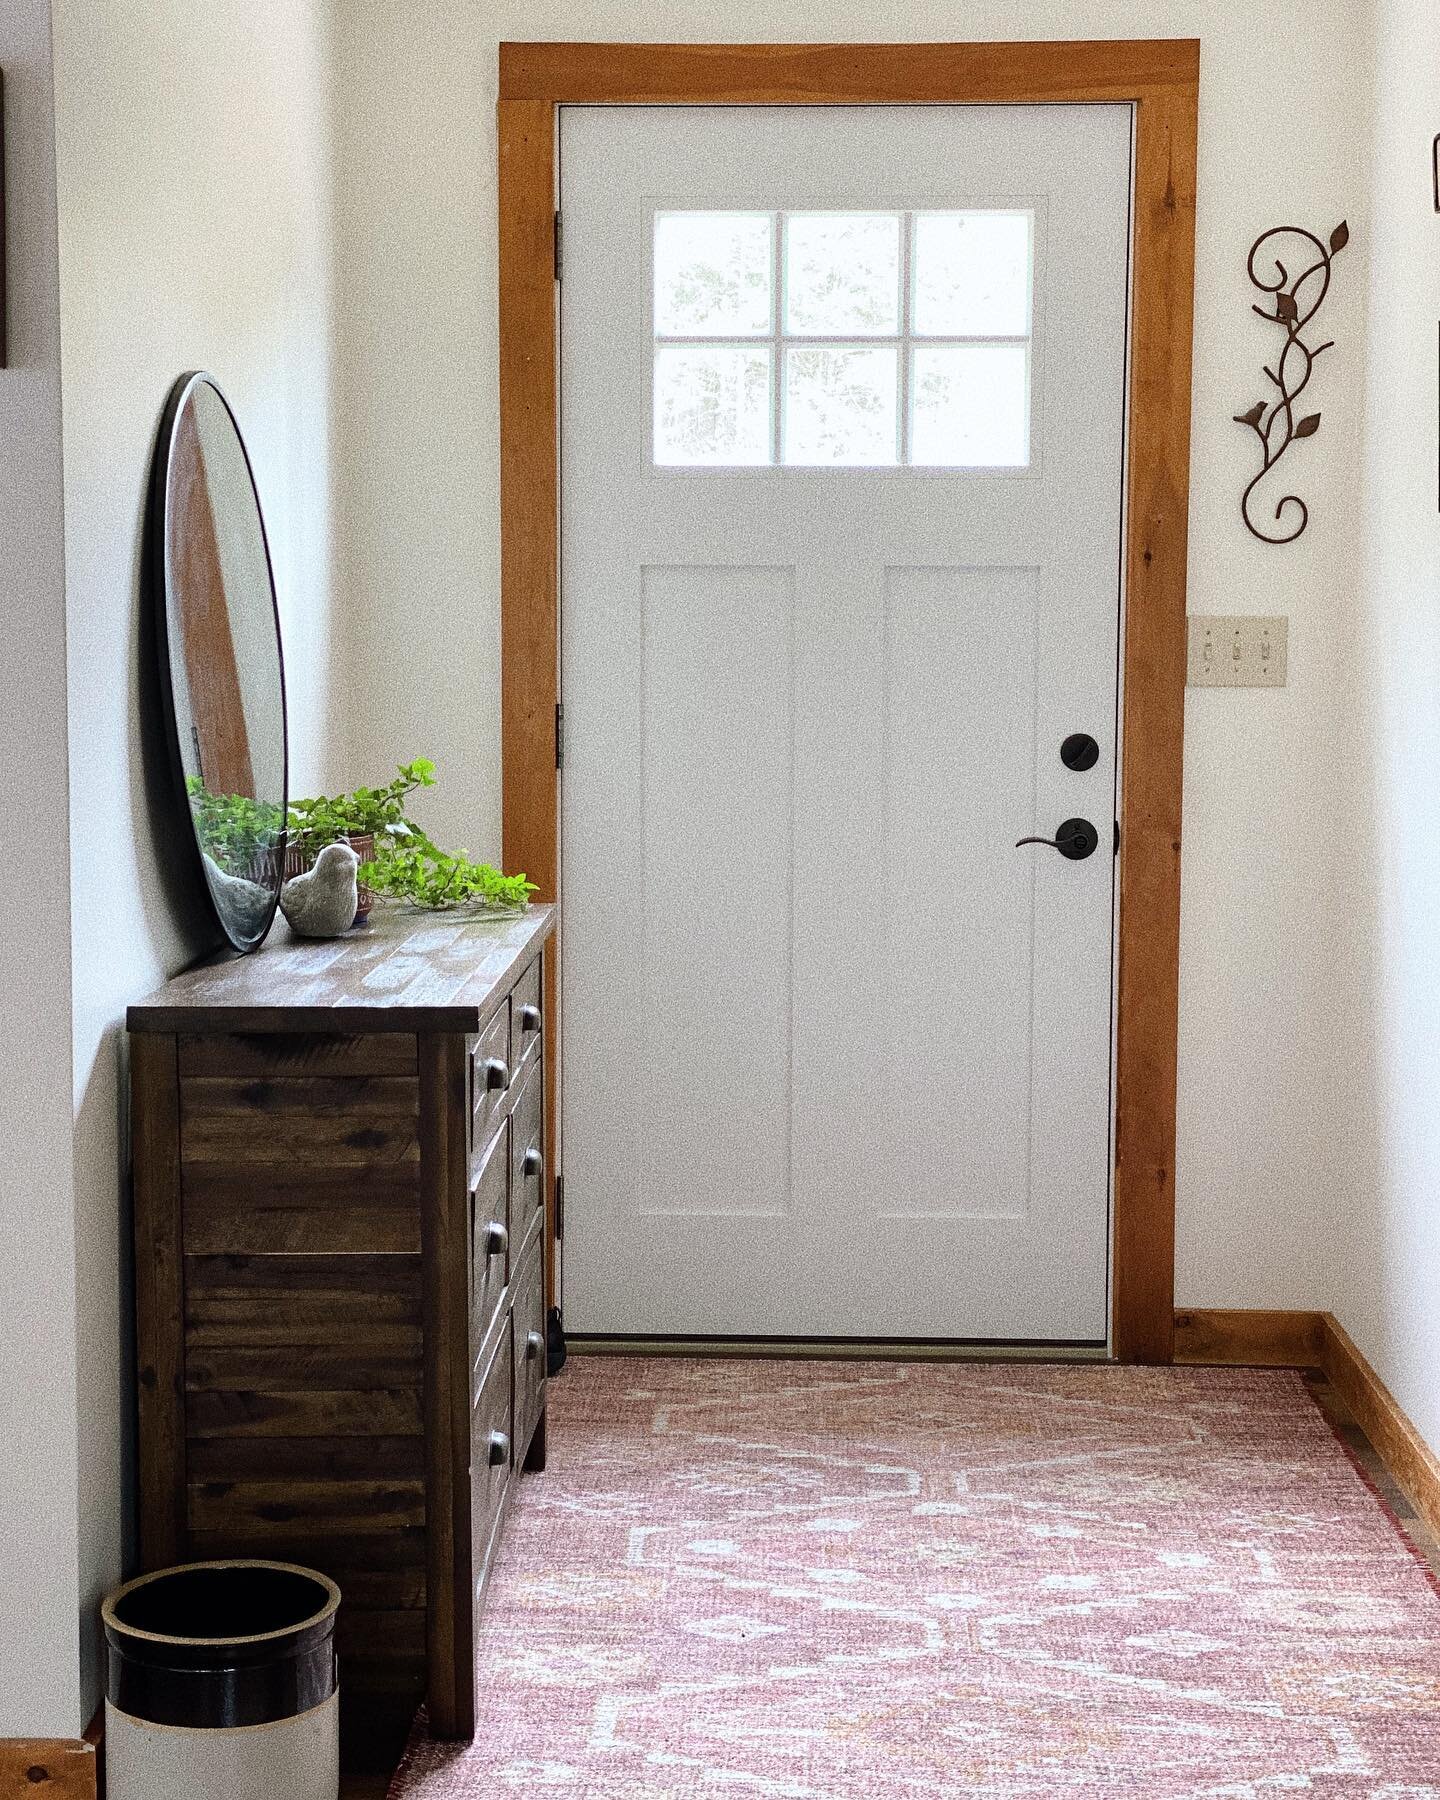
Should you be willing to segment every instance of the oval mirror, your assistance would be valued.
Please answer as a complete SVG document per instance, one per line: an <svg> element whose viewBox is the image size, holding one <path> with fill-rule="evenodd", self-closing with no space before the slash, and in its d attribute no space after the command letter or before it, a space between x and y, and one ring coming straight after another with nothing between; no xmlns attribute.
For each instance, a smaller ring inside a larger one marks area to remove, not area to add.
<svg viewBox="0 0 1440 1800"><path fill-rule="evenodd" d="M214 381L199 372L179 378L167 401L157 446L147 527L164 685L168 690L178 770L205 879L222 929L232 946L243 952L259 948L273 920L284 871L287 800L287 728L282 648L271 561L251 465L233 413Z"/></svg>

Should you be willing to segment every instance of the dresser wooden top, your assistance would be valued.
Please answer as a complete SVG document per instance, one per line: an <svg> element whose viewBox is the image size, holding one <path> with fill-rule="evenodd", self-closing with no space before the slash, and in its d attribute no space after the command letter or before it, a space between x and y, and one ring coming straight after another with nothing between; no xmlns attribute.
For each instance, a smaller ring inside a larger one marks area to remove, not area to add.
<svg viewBox="0 0 1440 1800"><path fill-rule="evenodd" d="M554 907L532 905L523 916L489 919L451 914L426 914L376 903L370 924L334 941L297 939L280 920L259 953L209 957L128 1009L127 1023L132 1032L363 1032L474 1031L537 954L554 927Z"/></svg>

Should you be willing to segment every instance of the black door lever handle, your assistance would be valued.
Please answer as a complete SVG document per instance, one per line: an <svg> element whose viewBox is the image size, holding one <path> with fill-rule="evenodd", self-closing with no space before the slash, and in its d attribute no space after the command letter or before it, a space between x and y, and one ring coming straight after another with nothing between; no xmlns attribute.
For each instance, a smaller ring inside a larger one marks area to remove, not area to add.
<svg viewBox="0 0 1440 1800"><path fill-rule="evenodd" d="M1090 822L1082 818L1071 818L1062 822L1053 838L1031 835L1016 841L1016 848L1033 843L1053 848L1069 860L1083 860L1092 854L1098 846L1098 833Z"/></svg>

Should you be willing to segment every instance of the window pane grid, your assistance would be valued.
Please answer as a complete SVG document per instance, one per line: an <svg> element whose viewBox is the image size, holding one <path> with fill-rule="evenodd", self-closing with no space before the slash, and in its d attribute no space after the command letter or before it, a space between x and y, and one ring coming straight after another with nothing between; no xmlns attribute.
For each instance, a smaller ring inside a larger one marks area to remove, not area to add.
<svg viewBox="0 0 1440 1800"><path fill-rule="evenodd" d="M1029 464L1033 272L1033 214L1006 208L960 212L658 213L654 273L654 460L664 466L722 466L1020 468Z"/></svg>

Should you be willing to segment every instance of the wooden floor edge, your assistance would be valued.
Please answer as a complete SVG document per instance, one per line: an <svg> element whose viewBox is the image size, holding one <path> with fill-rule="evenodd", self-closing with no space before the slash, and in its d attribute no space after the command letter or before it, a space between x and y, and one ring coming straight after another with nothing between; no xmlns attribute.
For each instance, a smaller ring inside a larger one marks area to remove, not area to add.
<svg viewBox="0 0 1440 1800"><path fill-rule="evenodd" d="M1321 1314L1326 1350L1320 1366L1385 1465L1432 1533L1440 1537L1440 1460L1334 1315L1328 1312Z"/></svg>
<svg viewBox="0 0 1440 1800"><path fill-rule="evenodd" d="M1176 1310L1174 1361L1183 1364L1278 1367L1324 1367L1326 1341L1325 1314L1312 1310L1188 1309Z"/></svg>
<svg viewBox="0 0 1440 1800"><path fill-rule="evenodd" d="M95 1744L83 1740L0 1738L0 1800L9 1800L10 1795L31 1795L42 1787L48 1800L94 1800L97 1794L98 1764Z"/></svg>

